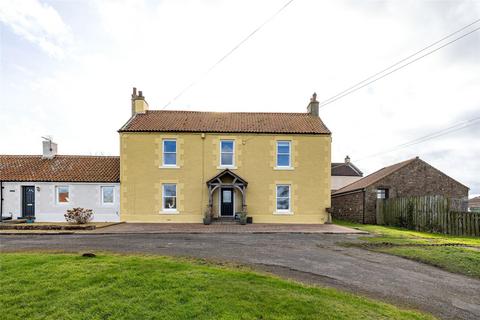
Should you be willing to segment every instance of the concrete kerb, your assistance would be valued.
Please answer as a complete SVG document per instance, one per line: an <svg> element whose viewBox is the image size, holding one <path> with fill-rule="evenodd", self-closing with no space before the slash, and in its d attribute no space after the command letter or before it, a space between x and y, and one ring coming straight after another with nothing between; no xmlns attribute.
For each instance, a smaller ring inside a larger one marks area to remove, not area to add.
<svg viewBox="0 0 480 320"><path fill-rule="evenodd" d="M244 226L236 225L225 225L205 226L201 224L136 224L121 223L121 227L119 224L113 224L105 227L92 230L31 230L0 230L0 235L62 235L66 234L87 235L92 234L99 235L139 234L137 235L150 234L368 234L368 232L342 226L322 225L267 225L265 224Z"/></svg>
<svg viewBox="0 0 480 320"><path fill-rule="evenodd" d="M350 232L324 232L302 231L270 231L272 232L264 231L244 231L240 232L236 231L229 232L223 231L209 232L187 231L183 232L175 231L165 231L157 232L159 231L137 232L88 232L84 231L82 232L77 231L73 232L34 232L0 232L0 235L21 235L19 236L28 235L95 235L136 235L159 234L171 234L175 235L188 234L321 234L336 235L341 234L345 235L354 234L370 234L366 231Z"/></svg>

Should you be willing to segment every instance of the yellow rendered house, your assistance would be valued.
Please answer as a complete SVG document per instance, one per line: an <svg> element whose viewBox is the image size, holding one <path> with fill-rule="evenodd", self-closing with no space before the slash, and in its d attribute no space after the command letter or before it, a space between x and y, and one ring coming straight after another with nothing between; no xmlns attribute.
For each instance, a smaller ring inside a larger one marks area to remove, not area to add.
<svg viewBox="0 0 480 320"><path fill-rule="evenodd" d="M247 113L172 111L150 110L141 91L134 90L132 96L132 116L119 131L120 139L121 220L131 222L166 222L201 223L206 214L212 214L214 218L228 219L243 211L256 223L324 223L329 221L330 193L331 133L318 116L319 104L314 93L305 113Z"/></svg>

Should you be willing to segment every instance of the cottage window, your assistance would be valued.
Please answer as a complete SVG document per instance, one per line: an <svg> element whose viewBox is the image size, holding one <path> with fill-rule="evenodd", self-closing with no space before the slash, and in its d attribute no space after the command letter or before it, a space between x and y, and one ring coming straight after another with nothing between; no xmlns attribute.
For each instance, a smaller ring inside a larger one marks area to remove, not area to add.
<svg viewBox="0 0 480 320"><path fill-rule="evenodd" d="M163 184L163 197L162 195L163 200L162 207L164 211L175 211L177 210L177 206L176 199L177 195L176 184Z"/></svg>
<svg viewBox="0 0 480 320"><path fill-rule="evenodd" d="M291 145L290 141L277 141L277 167L290 167L291 165Z"/></svg>
<svg viewBox="0 0 480 320"><path fill-rule="evenodd" d="M388 199L389 195L389 190L384 188L380 188L378 189L377 190L377 199Z"/></svg>
<svg viewBox="0 0 480 320"><path fill-rule="evenodd" d="M276 188L276 211L279 212L290 212L290 185L277 185Z"/></svg>
<svg viewBox="0 0 480 320"><path fill-rule="evenodd" d="M70 199L69 198L69 187L67 186L57 186L56 189L56 197L57 203L61 204L65 204L69 203Z"/></svg>
<svg viewBox="0 0 480 320"><path fill-rule="evenodd" d="M177 162L176 155L177 150L176 145L176 140L175 140L169 139L171 140L163 140L163 166L176 166Z"/></svg>
<svg viewBox="0 0 480 320"><path fill-rule="evenodd" d="M114 187L112 186L102 186L101 189L102 200L102 204L106 205L110 205L114 203Z"/></svg>
<svg viewBox="0 0 480 320"><path fill-rule="evenodd" d="M221 140L220 143L220 166L226 167L230 167L234 166L234 141L232 140Z"/></svg>

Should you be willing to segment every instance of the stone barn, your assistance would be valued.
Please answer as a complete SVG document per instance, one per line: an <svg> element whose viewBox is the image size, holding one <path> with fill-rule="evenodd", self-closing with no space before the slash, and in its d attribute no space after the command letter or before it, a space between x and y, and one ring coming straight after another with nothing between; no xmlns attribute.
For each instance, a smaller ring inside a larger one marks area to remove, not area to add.
<svg viewBox="0 0 480 320"><path fill-rule="evenodd" d="M333 218L338 219L347 220L359 223L372 224L376 224L376 204L378 199L413 196L440 195L448 198L463 199L467 200L468 196L469 188L440 171L417 157L381 169L332 193L332 214Z"/></svg>

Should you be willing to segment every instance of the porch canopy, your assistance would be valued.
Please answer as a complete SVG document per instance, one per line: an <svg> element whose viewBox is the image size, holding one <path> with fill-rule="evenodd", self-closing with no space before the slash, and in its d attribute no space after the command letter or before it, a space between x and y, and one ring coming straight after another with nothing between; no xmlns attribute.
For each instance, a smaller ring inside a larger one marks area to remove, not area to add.
<svg viewBox="0 0 480 320"><path fill-rule="evenodd" d="M245 192L248 184L245 180L230 170L226 169L221 172L206 182L209 192L209 202L208 207L210 215L213 211L213 196L215 191L220 188L227 187L233 188L239 190L242 196L242 211L246 211L246 196Z"/></svg>

